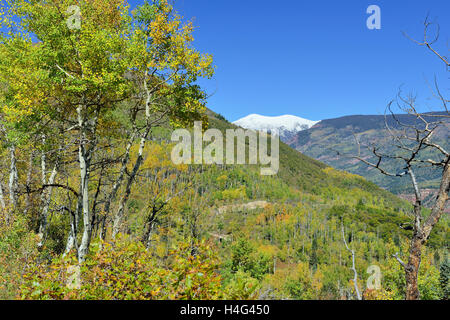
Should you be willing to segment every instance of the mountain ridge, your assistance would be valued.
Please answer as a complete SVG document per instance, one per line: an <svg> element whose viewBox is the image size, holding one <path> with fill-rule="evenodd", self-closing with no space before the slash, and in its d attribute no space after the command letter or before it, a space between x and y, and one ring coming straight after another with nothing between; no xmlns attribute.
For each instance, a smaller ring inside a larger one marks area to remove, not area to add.
<svg viewBox="0 0 450 320"><path fill-rule="evenodd" d="M383 145L382 140L388 136L386 124L393 129L399 126L398 122L408 125L415 125L420 124L421 120L409 114L400 114L390 115L374 114L366 115L362 114L350 115L314 121L291 115L273 117L254 114L250 114L245 117L233 122L233 124L252 130L269 130L275 128L280 130L280 139L285 143L302 154L310 157L332 167L362 176L382 188L407 199L412 192L408 178L401 179L384 176L361 163L343 156L338 156L336 150L340 150L342 154L353 155L357 154L354 134L358 135L365 141L370 141ZM428 178L420 182L423 189L432 190L437 188L438 179L438 172L433 172L429 175L424 175ZM282 127L278 119L299 119L307 126L298 128L294 125ZM444 127L436 133L438 140L446 147L450 138ZM424 114L425 119L430 120L437 115L444 115L444 112L428 112ZM387 165L393 167L394 163L390 161ZM265 120L262 124L260 120Z"/></svg>
<svg viewBox="0 0 450 320"><path fill-rule="evenodd" d="M292 115L287 114L278 116L266 116L258 114L253 114L248 115L233 122L233 124L237 125L246 129L257 130L264 130L271 132L274 130L278 130L281 139L284 140L290 139L297 133L303 130L310 128L321 121L315 121Z"/></svg>
<svg viewBox="0 0 450 320"><path fill-rule="evenodd" d="M395 146L387 142L390 133L386 127L386 123L393 129L399 126L397 120L406 125L420 125L421 120L414 116L406 114L396 114L395 116L389 115L355 115L323 120L313 127L298 133L291 139L284 142L299 151L313 158L323 162L335 168L343 170L360 175L382 187L396 194L408 194L412 192L408 177L398 178L387 177L368 167L364 164L348 157L358 153L354 135L364 144L373 144L384 147L384 153L391 154L396 151ZM422 188L437 189L439 182L439 172L428 168L429 172L419 171L419 175L427 178L419 181ZM449 145L450 138L449 134L450 118L441 118L446 124L437 130L434 137L436 141L447 149ZM395 160L387 160L383 163L390 169L398 167ZM424 113L425 117L431 119L431 115L444 115L442 112ZM370 153L364 153L363 157L370 157ZM340 151L341 156L338 156L336 150ZM437 117L433 117L434 122Z"/></svg>

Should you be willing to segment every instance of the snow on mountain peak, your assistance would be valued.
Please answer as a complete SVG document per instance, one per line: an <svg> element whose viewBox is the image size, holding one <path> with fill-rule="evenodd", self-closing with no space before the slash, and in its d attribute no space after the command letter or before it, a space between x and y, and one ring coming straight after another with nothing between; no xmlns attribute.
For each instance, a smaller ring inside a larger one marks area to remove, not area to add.
<svg viewBox="0 0 450 320"><path fill-rule="evenodd" d="M259 130L266 130L270 131L274 129L278 129L280 133L280 137L284 140L289 138L296 133L303 130L308 129L320 121L314 121L306 119L292 115L285 115L270 117L272 116L265 116L257 114L251 114L232 123L246 129Z"/></svg>

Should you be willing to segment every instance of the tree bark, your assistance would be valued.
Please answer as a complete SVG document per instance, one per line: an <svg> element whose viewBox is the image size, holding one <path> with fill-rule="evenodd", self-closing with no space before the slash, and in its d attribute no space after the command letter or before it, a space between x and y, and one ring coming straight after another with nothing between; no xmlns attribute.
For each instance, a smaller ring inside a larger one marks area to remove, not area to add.
<svg viewBox="0 0 450 320"><path fill-rule="evenodd" d="M436 201L433 207L430 215L427 219L424 225L423 230L425 240L427 240L432 230L435 225L440 219L440 218L444 212L446 204L449 199L450 185L450 157L447 157L446 164L444 168L440 186Z"/></svg>
<svg viewBox="0 0 450 320"><path fill-rule="evenodd" d="M89 188L90 168L91 152L89 149L87 131L87 122L83 114L84 108L81 106L77 108L78 118L78 122L80 129L79 156L80 180L80 190L81 204L83 219L83 233L78 253L78 258L80 262L84 262L85 258L88 253L92 234L92 225L91 221L92 219L89 204Z"/></svg>
<svg viewBox="0 0 450 320"><path fill-rule="evenodd" d="M1 181L0 183L0 205L2 210L6 210L6 204L4 198L3 187Z"/></svg>
<svg viewBox="0 0 450 320"><path fill-rule="evenodd" d="M426 243L435 224L438 222L444 211L446 203L449 197L448 195L450 188L450 173L449 158L447 158L443 171L440 187L436 201L429 216L423 226L421 225L422 211L421 195L412 170L410 172L413 184L416 194L416 201L414 205L414 215L415 217L414 232L410 245L408 262L406 265L402 264L405 270L406 289L405 296L406 300L420 300L420 294L418 286L418 277L421 260L422 247Z"/></svg>
<svg viewBox="0 0 450 320"><path fill-rule="evenodd" d="M24 216L26 216L31 206L31 196L29 192L32 179L33 168L34 152L31 152L28 164L28 168L26 182L26 188L27 192L26 195L24 213L23 211Z"/></svg>
<svg viewBox="0 0 450 320"><path fill-rule="evenodd" d="M53 187L51 186L43 191L43 205L40 217L40 222L38 235L40 240L37 247L42 247L45 240L46 236L48 221L48 214L50 206L51 199L53 191ZM57 173L58 165L58 160L55 164L48 181L48 185L53 185L55 181Z"/></svg>
<svg viewBox="0 0 450 320"><path fill-rule="evenodd" d="M113 238L115 238L118 233L120 229L120 224L122 220L124 214L125 206L128 200L131 190L132 185L137 174L143 161L143 155L147 139L151 129L150 118L150 107L152 96L148 88L147 84L147 80L148 79L144 78L144 87L147 96L145 104L145 114L146 126L145 131L141 138L138 154L136 161L131 174L128 179L126 189L124 194L120 202L119 208L115 216L113 226ZM145 78L147 75L145 73Z"/></svg>
<svg viewBox="0 0 450 320"><path fill-rule="evenodd" d="M77 203L77 208L76 212L72 212L71 210L68 210L70 215L71 215L70 224L70 229L66 245L66 248L64 253L63 256L66 256L74 247L78 252L77 235L78 231L79 217L81 214L82 209L81 192L80 193Z"/></svg>
<svg viewBox="0 0 450 320"><path fill-rule="evenodd" d="M143 241L142 241L146 248L149 249L151 246L151 242L152 244L151 238L153 233L155 222L153 220L148 223L148 226L143 238Z"/></svg>
<svg viewBox="0 0 450 320"><path fill-rule="evenodd" d="M362 298L359 290L357 280L358 282L358 276L355 264L355 254L354 250L350 249L345 239L345 233L343 223L341 227L342 229L342 233L343 241L347 250L351 253L352 257L352 268L351 268L354 273L354 277L353 280L355 292L358 300L362 300Z"/></svg>
<svg viewBox="0 0 450 320"><path fill-rule="evenodd" d="M129 198L131 192L131 188L138 171L143 161L143 154L145 146L146 139L144 136L141 140L137 158L135 164L131 173L128 179L124 195L122 197L119 206L119 208L115 216L113 226L113 233L112 235L114 239L120 230L120 226L124 213L126 204Z"/></svg>
<svg viewBox="0 0 450 320"><path fill-rule="evenodd" d="M418 276L421 260L421 255L423 240L419 234L415 234L411 242L408 263L405 267L405 275L406 285L405 300L416 300L420 299L420 295L418 285Z"/></svg>
<svg viewBox="0 0 450 320"><path fill-rule="evenodd" d="M100 233L100 240L104 240L106 236L106 220L108 215L109 215L111 204L116 197L119 188L122 183L129 160L130 151L134 140L136 136L136 131L134 128L131 136L126 146L125 154L122 160L121 164L121 168L114 184L104 206L104 210L103 214L104 214L102 221L102 229Z"/></svg>
<svg viewBox="0 0 450 320"><path fill-rule="evenodd" d="M16 198L18 179L17 164L16 153L16 149L14 145L13 144L10 148L10 167L9 188L10 202L13 210L14 208L15 210L17 203L17 198Z"/></svg>

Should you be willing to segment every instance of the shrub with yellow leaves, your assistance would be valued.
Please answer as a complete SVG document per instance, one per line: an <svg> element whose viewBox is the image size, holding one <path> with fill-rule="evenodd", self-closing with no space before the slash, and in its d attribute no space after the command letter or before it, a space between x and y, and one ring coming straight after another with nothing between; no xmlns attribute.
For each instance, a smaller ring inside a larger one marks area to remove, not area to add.
<svg viewBox="0 0 450 320"><path fill-rule="evenodd" d="M216 272L218 265L211 246L205 242L198 242L193 245L185 243L179 245L177 249L170 252L167 266L158 265L153 255L139 242L134 241L126 236L120 236L114 243L94 243L92 252L83 264L78 265L75 256L54 259L49 265L45 263L30 265L24 277L24 283L21 287L20 298L25 299L91 299L114 300L180 299L215 299L220 298L221 277Z"/></svg>

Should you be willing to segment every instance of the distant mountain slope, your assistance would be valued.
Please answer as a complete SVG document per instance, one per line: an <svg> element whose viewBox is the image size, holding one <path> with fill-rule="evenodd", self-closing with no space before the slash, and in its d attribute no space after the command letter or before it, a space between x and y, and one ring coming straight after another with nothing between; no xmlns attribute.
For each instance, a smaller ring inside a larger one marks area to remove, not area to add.
<svg viewBox="0 0 450 320"><path fill-rule="evenodd" d="M275 176L281 179L285 183L290 186L303 191L314 193L324 189L336 187L338 188L349 189L355 188L363 190L385 199L392 204L398 205L401 201L396 196L389 192L380 188L375 184L360 177L352 175L350 179L342 179L342 177L329 174L330 167L324 163L302 153L286 144L281 141L279 150L280 160L279 173ZM207 113L209 120L209 127L218 129L223 132L227 129L233 128L237 128L238 126L227 121L223 116L209 109L208 108Z"/></svg>
<svg viewBox="0 0 450 320"><path fill-rule="evenodd" d="M285 141L292 138L297 133L301 131L309 128L319 122L306 119L292 115L285 115L272 117L255 114L251 114L234 122L234 124L247 129L258 130L264 130L271 131L276 129L279 130L281 139Z"/></svg>
<svg viewBox="0 0 450 320"><path fill-rule="evenodd" d="M386 152L393 151L395 147L387 142L388 132L386 128L385 115L353 115L339 118L324 120L309 129L299 132L293 138L286 142L291 146L301 152L336 168L360 175L390 191L399 194L407 194L411 192L409 177L395 178L383 176L376 170L369 168L364 164L348 157L338 156L336 150L342 154L351 155L357 155L357 147L354 137L354 133L358 136L361 142L371 143L384 146ZM437 187L439 173L431 168L424 168L417 174L421 178L420 183L423 188L433 189ZM436 132L435 139L445 147L449 148L449 125ZM412 116L404 114L396 116L399 121L405 124L411 125L419 123L419 120ZM385 161L385 166L391 169L398 168L395 160ZM397 123L392 116L388 116L386 120L390 127L396 127ZM450 125L450 119L441 119Z"/></svg>
<svg viewBox="0 0 450 320"><path fill-rule="evenodd" d="M321 210L328 215L332 216L338 211L344 214L355 214L354 219L365 224L369 228L373 227L383 229L386 234L392 235L399 232L404 234L404 230L395 225L401 220L408 221L408 217L403 213L412 209L407 202L363 177L338 170L335 170L322 162L304 154L281 142L279 151L280 163L278 174L274 176L259 176L259 166L244 165L240 166L222 166L221 170L228 175L236 177L243 184L249 183L257 185L257 189L266 189L265 197L251 195L247 201L267 201L273 203L296 203L299 208L306 206L300 195L309 194L314 200L310 204L315 208L313 216L317 214L315 210ZM235 124L228 122L223 116L208 109L209 127L218 129L223 132L227 129L238 128ZM361 203L367 204L372 203L382 209L378 211L373 211ZM222 204L229 205L242 204L242 198L236 202ZM253 173L251 178L244 177L241 172ZM237 230L241 231L241 220L237 225ZM300 192L297 196L287 195L291 192L295 193ZM282 191L284 185L289 191ZM383 215L389 211L389 217ZM445 231L438 231L445 235Z"/></svg>

